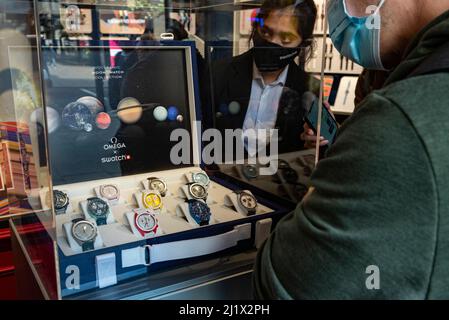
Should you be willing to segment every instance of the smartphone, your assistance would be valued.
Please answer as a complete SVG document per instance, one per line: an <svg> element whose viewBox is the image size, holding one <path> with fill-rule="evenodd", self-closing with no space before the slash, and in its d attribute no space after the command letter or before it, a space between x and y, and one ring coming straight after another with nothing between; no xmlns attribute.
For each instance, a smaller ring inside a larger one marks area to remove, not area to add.
<svg viewBox="0 0 449 320"><path fill-rule="evenodd" d="M321 130L320 134L325 138L325 140L329 141L329 145L333 144L337 133L338 125L336 121L333 116L323 104L322 109L322 113ZM311 129L317 134L318 120L318 111L319 99L315 99L310 108L304 119Z"/></svg>

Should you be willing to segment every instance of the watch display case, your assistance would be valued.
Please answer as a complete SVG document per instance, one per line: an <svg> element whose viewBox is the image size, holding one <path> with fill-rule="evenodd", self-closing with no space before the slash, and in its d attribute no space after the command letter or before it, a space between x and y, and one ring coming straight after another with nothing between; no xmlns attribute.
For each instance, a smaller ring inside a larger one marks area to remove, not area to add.
<svg viewBox="0 0 449 320"><path fill-rule="evenodd" d="M31 266L32 274L45 298L69 298L85 292L125 282L132 278L166 270L225 253L253 249L268 236L272 226L290 210L274 197L265 197L252 188L204 171L201 162L201 107L196 45L191 41L87 41L65 44L43 41L29 45L12 45L7 48L10 70L32 69L29 77L19 72L12 73L13 103L12 113L25 129L19 134L28 134L30 151L36 164L36 184L29 186L26 192L30 207L29 214L13 219L11 223L19 248ZM35 1L36 13L46 8L47 2ZM90 31L85 20L81 29ZM78 11L64 11L66 16Z"/></svg>
<svg viewBox="0 0 449 320"><path fill-rule="evenodd" d="M278 157L274 174L260 175L260 169L267 166L248 157L243 162L205 166L203 132L218 122L233 117L242 120L247 100L231 99L225 104L213 103L203 98L213 92L207 77L213 63L243 54L251 49L251 28L262 1L240 1L203 6L185 0L167 8L163 1L43 1L31 1L40 41L31 37L9 42L6 47L11 86L11 101L6 113L11 121L19 151L20 185L20 205L27 213L10 220L16 245L14 250L30 269L21 282L21 294L31 292L24 282L33 280L45 299L75 299L79 297L99 297L105 288L123 287L134 296L133 286L143 277L147 277L160 288L173 286L175 279L184 279L173 270L184 270L187 278L196 272L188 267L194 263L207 264L210 259L226 260L226 269L236 261L224 256L249 251L253 262L255 253L279 220L286 215L307 192L317 153L317 149L303 150L288 149ZM294 90L283 90L281 121L294 130L303 119L297 117L305 99L296 92L298 82L287 77L286 82L295 83ZM330 95L333 79L327 78L320 82L319 67L301 80L301 88L322 96ZM299 136L288 131L281 142L288 147L299 142ZM182 24L188 37L179 36L174 20ZM3 175L4 182L17 183ZM239 272L243 262L236 257ZM234 22L217 25L217 20ZM167 38L159 36L168 32Z"/></svg>

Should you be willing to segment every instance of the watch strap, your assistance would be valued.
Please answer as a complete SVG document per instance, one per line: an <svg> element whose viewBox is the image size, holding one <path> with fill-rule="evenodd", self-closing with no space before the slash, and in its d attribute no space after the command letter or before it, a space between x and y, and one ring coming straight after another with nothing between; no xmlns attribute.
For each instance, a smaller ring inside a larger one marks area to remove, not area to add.
<svg viewBox="0 0 449 320"><path fill-rule="evenodd" d="M81 221L82 221L86 220L82 218L76 218L72 220L73 225L74 224Z"/></svg>
<svg viewBox="0 0 449 320"><path fill-rule="evenodd" d="M106 225L107 223L107 217L100 217L96 219L96 222L98 226L102 225Z"/></svg>
<svg viewBox="0 0 449 320"><path fill-rule="evenodd" d="M256 209L254 208L250 209L247 209L248 215L249 216L255 215L256 213Z"/></svg>
<svg viewBox="0 0 449 320"><path fill-rule="evenodd" d="M87 241L82 243L82 249L83 251L87 251L94 250L94 240L90 240L92 241Z"/></svg>
<svg viewBox="0 0 449 320"><path fill-rule="evenodd" d="M65 214L67 210L68 205L66 206L65 206L61 208L57 209L55 207L55 211L56 215L58 215Z"/></svg>

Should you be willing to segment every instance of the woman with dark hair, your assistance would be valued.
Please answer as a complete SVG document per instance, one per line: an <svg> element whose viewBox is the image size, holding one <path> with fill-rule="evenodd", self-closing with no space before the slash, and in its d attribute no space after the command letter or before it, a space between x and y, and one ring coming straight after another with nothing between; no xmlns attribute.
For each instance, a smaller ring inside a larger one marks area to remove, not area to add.
<svg viewBox="0 0 449 320"><path fill-rule="evenodd" d="M205 119L214 119L214 123L207 123L207 126L219 129L223 132L227 129L278 129L279 139L279 152L284 153L303 149L303 143L300 139L303 127L304 108L302 104L302 97L305 91L309 90L310 79L304 70L304 64L312 52L313 32L317 11L313 0L266 0L262 5L257 16L253 22L253 28L250 41L253 41L253 48L243 54L226 61L219 61L210 66L210 92L206 92L212 99L203 107ZM251 135L246 138L251 139Z"/></svg>

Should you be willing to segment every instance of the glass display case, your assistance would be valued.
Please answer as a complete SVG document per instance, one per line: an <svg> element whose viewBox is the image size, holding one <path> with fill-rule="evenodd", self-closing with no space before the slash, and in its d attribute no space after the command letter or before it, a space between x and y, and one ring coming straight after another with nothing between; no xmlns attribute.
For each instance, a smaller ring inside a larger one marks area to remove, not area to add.
<svg viewBox="0 0 449 320"><path fill-rule="evenodd" d="M3 181L20 185L20 192L8 192L8 198L19 197L23 213L10 218L16 261L20 266L19 291L24 298L39 296L48 299L104 298L160 298L186 288L222 279L244 276L248 282L256 252L279 220L291 211L307 192L310 175L324 148L306 148L300 138L304 123L332 139L337 127L334 117L322 106L325 99L333 103L337 82L347 83L332 73L357 74L357 66L349 65L344 71L326 67L318 61L339 61L332 48L311 45L325 42L324 0L318 7L318 17L308 45L299 46L277 93L281 105L272 120L277 137L263 144L270 152L261 157L261 150L250 152L251 137L231 136L236 145L235 155L229 157L226 141L219 144L216 135L227 138L226 131L245 128L254 98L250 92L256 78L253 71L239 75L237 86L229 72L242 69L237 63L249 58L249 68L253 68L254 38L260 30L262 1L135 1L41 1L27 1L38 38L12 29L5 43L7 52L3 57L11 85L8 108L2 111L3 136L14 138L15 154L2 151L2 157L16 157L9 171L21 173L2 177ZM336 109L341 105L337 94ZM224 161L216 161L222 153ZM243 152L239 154L239 142Z"/></svg>

